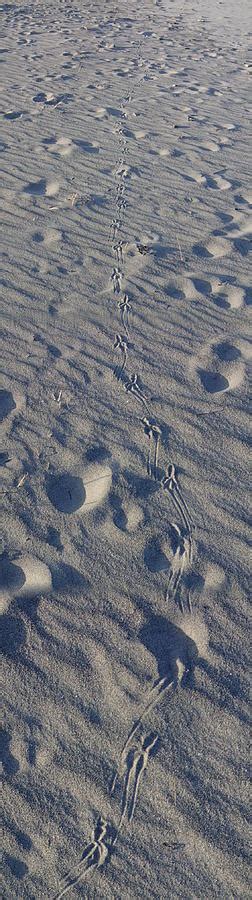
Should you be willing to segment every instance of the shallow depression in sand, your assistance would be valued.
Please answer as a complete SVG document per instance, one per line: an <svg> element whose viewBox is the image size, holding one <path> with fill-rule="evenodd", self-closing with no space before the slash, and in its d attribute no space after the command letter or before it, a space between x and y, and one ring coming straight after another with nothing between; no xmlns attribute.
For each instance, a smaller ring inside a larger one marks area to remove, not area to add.
<svg viewBox="0 0 252 900"><path fill-rule="evenodd" d="M8 593L10 597L16 596L19 597L33 597L42 593L46 593L50 592L52 585L52 580L50 570L46 564L36 557L25 555L13 560L8 559L4 560L1 567L0 584L3 591Z"/></svg>
<svg viewBox="0 0 252 900"><path fill-rule="evenodd" d="M12 394L9 390L2 389L0 392L0 422L4 420L9 414L11 412L16 408L16 405Z"/></svg>
<svg viewBox="0 0 252 900"><path fill-rule="evenodd" d="M201 356L203 366L197 365L197 372L202 386L205 391L210 394L217 394L231 389L233 390L240 387L243 382L245 374L245 364L241 350L228 340L225 340L211 345L203 349Z"/></svg>
<svg viewBox="0 0 252 900"><path fill-rule="evenodd" d="M228 341L224 341L215 345L215 353L217 357L221 360L226 361L235 361L241 357L241 352L236 346L232 344Z"/></svg>
<svg viewBox="0 0 252 900"><path fill-rule="evenodd" d="M57 475L51 477L48 483L47 490L48 496L53 506L60 512L67 514L78 512L82 514L90 511L100 504L104 500L108 493L111 485L112 477L111 469L107 466L102 466L98 464L88 467L82 477L67 472Z"/></svg>
<svg viewBox="0 0 252 900"><path fill-rule="evenodd" d="M225 391L229 388L229 381L222 375L216 372L212 372L202 369L198 370L202 385L207 392L213 394Z"/></svg>

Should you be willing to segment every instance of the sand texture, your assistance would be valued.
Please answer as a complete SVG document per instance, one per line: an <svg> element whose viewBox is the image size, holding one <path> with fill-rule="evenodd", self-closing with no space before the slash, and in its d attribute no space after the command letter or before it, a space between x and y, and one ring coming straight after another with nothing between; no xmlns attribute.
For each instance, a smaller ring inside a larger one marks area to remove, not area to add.
<svg viewBox="0 0 252 900"><path fill-rule="evenodd" d="M97 900L246 900L248 896L248 589L249 579L248 484L251 267L251 135L249 128L251 64L248 51L252 20L249 2L174 0L95 0L22 0L0 4L2 23L1 50L2 273L1 432L1 562L0 580L4 699L2 754L4 782L4 900L52 900L58 898Z"/></svg>

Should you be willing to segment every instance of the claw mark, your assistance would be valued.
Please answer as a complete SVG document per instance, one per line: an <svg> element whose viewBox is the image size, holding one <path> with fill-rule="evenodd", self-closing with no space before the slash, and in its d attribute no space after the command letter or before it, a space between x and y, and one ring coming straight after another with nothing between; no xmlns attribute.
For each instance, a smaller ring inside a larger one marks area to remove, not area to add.
<svg viewBox="0 0 252 900"><path fill-rule="evenodd" d="M127 335L128 337L129 335L128 327L129 323L129 312L131 311L132 307L129 301L128 295L126 294L125 293L123 299L119 300L118 303L118 307L120 311L120 313L121 321Z"/></svg>
<svg viewBox="0 0 252 900"><path fill-rule="evenodd" d="M176 689L181 679L179 676L175 679L169 680L168 676L165 676L157 681L150 690L149 694L149 698L144 708L136 722L134 723L122 749L118 769L114 777L111 787L111 793L113 793L119 775L121 771L122 764L124 763L125 757L132 739L135 735L143 720L146 715L157 703L163 696L166 691L172 692L171 691ZM186 674L183 670L183 675Z"/></svg>
<svg viewBox="0 0 252 900"><path fill-rule="evenodd" d="M121 223L122 224L120 219L114 219L110 227L110 231L112 232L112 240L114 241L116 237L117 231L119 231L121 227Z"/></svg>
<svg viewBox="0 0 252 900"><path fill-rule="evenodd" d="M111 280L113 284L114 293L120 293L121 290L122 274L121 270L119 268L115 267L113 270L111 277Z"/></svg>
<svg viewBox="0 0 252 900"><path fill-rule="evenodd" d="M127 393L132 393L138 401L139 400L145 406L149 414L150 413L146 398L143 393L137 381L138 376L134 373L130 378L131 379L124 384L124 388Z"/></svg>
<svg viewBox="0 0 252 900"><path fill-rule="evenodd" d="M114 345L114 349L118 349L122 352L123 356L123 361L121 367L117 366L115 367L114 372L114 373L118 379L119 380L120 380L127 361L127 343L122 337L120 334L116 334L115 342Z"/></svg>
<svg viewBox="0 0 252 900"><path fill-rule="evenodd" d="M125 168L122 158L121 165L119 163L119 167L116 173L116 175L123 179L127 178L129 174L129 171L127 165ZM118 191L122 191L123 189L122 185L119 185L118 187Z"/></svg>
<svg viewBox="0 0 252 900"><path fill-rule="evenodd" d="M151 459L153 442L154 444L154 456L153 471L154 479L157 480L158 474L158 461L160 442L162 433L160 427L156 423L152 423L146 418L148 417L143 417L141 421L144 426L145 433L146 433L149 439L149 448L147 462L147 471L148 475L152 476L152 466Z"/></svg>
<svg viewBox="0 0 252 900"><path fill-rule="evenodd" d="M166 595L166 599L175 599L182 577L186 569L190 564L190 557L191 549L190 538L182 535L180 528L173 523L173 527L177 534L178 540L178 544L170 570ZM180 604L182 613L184 612L183 601L181 601ZM191 611L190 600L190 596L188 602L189 611Z"/></svg>
<svg viewBox="0 0 252 900"><path fill-rule="evenodd" d="M146 245L141 244L137 244L137 248L140 254L144 255L150 252L151 252L150 248Z"/></svg>
<svg viewBox="0 0 252 900"><path fill-rule="evenodd" d="M192 529L194 525L189 509L180 489L177 481L175 468L174 464L170 464L167 469L165 477L161 481L163 489L167 489L170 493L176 508L182 517L184 523L187 530L190 544L189 557L189 561L192 562Z"/></svg>
<svg viewBox="0 0 252 900"><path fill-rule="evenodd" d="M101 817L99 817L93 830L91 843L87 845L84 851L80 863L72 869L69 872L62 881L60 889L54 899L55 900L59 900L74 886L79 883L80 880L85 878L90 869L94 870L99 868L104 864L109 852L109 850L104 841L107 836L108 823Z"/></svg>
<svg viewBox="0 0 252 900"><path fill-rule="evenodd" d="M120 200L118 200L118 210L125 209L126 209L127 204L124 198L122 196Z"/></svg>
<svg viewBox="0 0 252 900"><path fill-rule="evenodd" d="M118 264L123 264L123 241L119 241L117 244L113 245L113 251L115 252Z"/></svg>
<svg viewBox="0 0 252 900"><path fill-rule="evenodd" d="M164 483L164 487L168 487L169 490L174 493L174 489L176 491L186 511L191 524L193 524L192 516L185 500L183 497L182 493L177 480L175 467L172 462L168 467L166 471L166 477L163 481ZM165 484L166 480L170 482L170 484Z"/></svg>
<svg viewBox="0 0 252 900"><path fill-rule="evenodd" d="M141 739L141 750L133 747L129 754L128 765L128 769L126 773L122 805L122 811L118 827L117 837L121 829L126 816L128 812L128 822L131 822L133 818L141 779L147 767L150 753L158 741L158 735L150 735ZM131 783L133 783L131 799L129 803L129 796L131 787Z"/></svg>

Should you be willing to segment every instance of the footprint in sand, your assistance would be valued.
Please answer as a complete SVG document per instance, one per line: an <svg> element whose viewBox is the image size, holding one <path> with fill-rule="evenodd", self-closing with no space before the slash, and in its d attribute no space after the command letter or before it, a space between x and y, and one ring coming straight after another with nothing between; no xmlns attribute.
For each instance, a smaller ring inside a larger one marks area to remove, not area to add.
<svg viewBox="0 0 252 900"><path fill-rule="evenodd" d="M98 154L100 152L100 148L97 142L92 142L81 140L75 140L74 143L80 150L86 153L94 154Z"/></svg>
<svg viewBox="0 0 252 900"><path fill-rule="evenodd" d="M2 759L2 764L3 772L9 777L15 775L18 771L20 767L19 762L15 755L14 751L12 734L6 730L2 730L1 737Z"/></svg>
<svg viewBox="0 0 252 900"><path fill-rule="evenodd" d="M16 410L16 404L14 400L12 392L7 390L2 389L0 392L0 422L4 420L15 408Z"/></svg>
<svg viewBox="0 0 252 900"><path fill-rule="evenodd" d="M16 390L13 392L7 389L2 389L0 392L0 422L10 416L10 421L13 421L13 415L17 413L22 412L25 408L26 404L26 400L25 396L20 393Z"/></svg>
<svg viewBox="0 0 252 900"><path fill-rule="evenodd" d="M221 144L215 142L210 140L211 141L207 141L201 144L199 149L200 149L212 152L219 152L221 149Z"/></svg>
<svg viewBox="0 0 252 900"><path fill-rule="evenodd" d="M223 587L226 577L223 568L215 564L207 564L206 569L204 576L204 593L216 592Z"/></svg>
<svg viewBox="0 0 252 900"><path fill-rule="evenodd" d="M23 555L13 559L4 556L1 560L0 573L0 594L1 612L5 612L14 597L32 598L50 592L52 588L52 580L51 573L47 565L36 557Z"/></svg>
<svg viewBox="0 0 252 900"><path fill-rule="evenodd" d="M125 138L133 139L137 141L142 140L146 138L148 133L147 131L142 129L132 130L129 128L124 127L126 128L123 128L122 133Z"/></svg>
<svg viewBox="0 0 252 900"><path fill-rule="evenodd" d="M222 258L230 254L230 244L228 240L224 238L218 237L211 237L204 243L198 243L193 245L193 251L194 255L200 258L213 258L217 259Z"/></svg>
<svg viewBox="0 0 252 900"><path fill-rule="evenodd" d="M58 181L48 181L44 178L39 179L39 180L34 182L30 182L23 188L23 192L29 194L33 196L43 196L52 197L56 195L59 191L60 186Z"/></svg>
<svg viewBox="0 0 252 900"><path fill-rule="evenodd" d="M234 390L241 387L245 376L245 365L242 350L225 338L223 341L215 342L203 348L198 357L193 360L193 367L195 376L201 389L208 394L216 395L230 390Z"/></svg>
<svg viewBox="0 0 252 900"><path fill-rule="evenodd" d="M158 156L162 158L166 158L168 156L180 156L183 154L178 151L175 150L171 152L167 147L160 147L152 146L149 151L150 155Z"/></svg>
<svg viewBox="0 0 252 900"><path fill-rule="evenodd" d="M224 124L217 126L220 128L218 129L223 129L229 131L231 131L238 130L240 126L238 126L233 123L222 123Z"/></svg>
<svg viewBox="0 0 252 900"><path fill-rule="evenodd" d="M232 240L235 249L241 256L246 257L251 254L252 246L252 224L250 219L245 223L241 223L240 227L236 229L231 230L228 234L229 239Z"/></svg>
<svg viewBox="0 0 252 900"><path fill-rule="evenodd" d="M228 390L230 385L228 379L222 375L216 372L212 372L208 370L204 370L199 368L198 372L202 386L209 393L214 394L222 392Z"/></svg>
<svg viewBox="0 0 252 900"><path fill-rule="evenodd" d="M236 203L240 203L247 206L251 209L252 203L252 190L244 190L246 191L241 191L240 194L235 196L234 199Z"/></svg>
<svg viewBox="0 0 252 900"><path fill-rule="evenodd" d="M138 249L138 244L127 244L124 251L124 262L125 272L127 273L127 277L130 278L135 275L138 275L144 267L148 263L150 251L146 250L146 253Z"/></svg>
<svg viewBox="0 0 252 900"><path fill-rule="evenodd" d="M43 232L34 232L32 235L32 241L36 243L43 243L44 245L49 247L57 243L61 240L63 236L61 231L56 229L47 229Z"/></svg>
<svg viewBox="0 0 252 900"><path fill-rule="evenodd" d="M169 281L164 290L168 297L176 301L185 299L186 294L185 291L185 285L186 279L181 276L174 275Z"/></svg>
<svg viewBox="0 0 252 900"><path fill-rule="evenodd" d="M61 357L61 351L56 346L52 344L48 344L46 340L44 338L40 333L35 333L33 339L33 341L40 344L45 347L49 354L55 358L57 359Z"/></svg>
<svg viewBox="0 0 252 900"><path fill-rule="evenodd" d="M120 499L114 499L113 504L114 509L113 518L114 525L123 532L130 533L134 533L142 525L144 518L143 511L140 506L133 502L125 502L121 504Z"/></svg>
<svg viewBox="0 0 252 900"><path fill-rule="evenodd" d="M8 120L15 120L21 118L23 114L22 111L15 111L9 110L11 111L7 111L4 115L4 118Z"/></svg>
<svg viewBox="0 0 252 900"><path fill-rule="evenodd" d="M234 310L239 309L246 305L246 288L235 284L233 281L229 283L229 281L224 276L220 278L211 280L211 298L215 304L221 308Z"/></svg>
<svg viewBox="0 0 252 900"><path fill-rule="evenodd" d="M238 309L242 307L246 304L246 288L236 284L233 276L230 280L225 276L221 276L213 278L207 274L208 276L199 278L197 274L191 273L191 282L195 291L200 295L207 297L217 306L224 309Z"/></svg>
<svg viewBox="0 0 252 900"><path fill-rule="evenodd" d="M98 107L95 111L95 118L102 119L104 118L109 119L110 117L120 119L122 118L122 112L119 108L111 107Z"/></svg>
<svg viewBox="0 0 252 900"><path fill-rule="evenodd" d="M52 92L38 92L32 99L34 103L42 103L48 105L55 103L55 98Z"/></svg>
<svg viewBox="0 0 252 900"><path fill-rule="evenodd" d="M189 175L185 176L188 180L192 180L208 189L217 190L228 190L232 187L231 182L224 178L220 175L215 173L214 177L201 173L193 172Z"/></svg>
<svg viewBox="0 0 252 900"><path fill-rule="evenodd" d="M49 499L54 507L60 512L69 515L75 513L85 514L93 510L104 501L108 494L111 486L112 478L112 472L108 465L93 464L87 467L84 473L80 475L74 475L69 472L64 472L61 474L52 476L48 479L46 487Z"/></svg>
<svg viewBox="0 0 252 900"><path fill-rule="evenodd" d="M61 156L66 157L70 156L74 148L74 142L70 138L63 137L57 138L59 139L53 138L43 139L43 145L47 151L47 152L57 156Z"/></svg>
<svg viewBox="0 0 252 900"><path fill-rule="evenodd" d="M152 537L147 544L144 551L144 560L146 565L150 572L155 573L163 571L167 572L170 566L169 559L169 549L167 553L167 541L164 545L157 537Z"/></svg>

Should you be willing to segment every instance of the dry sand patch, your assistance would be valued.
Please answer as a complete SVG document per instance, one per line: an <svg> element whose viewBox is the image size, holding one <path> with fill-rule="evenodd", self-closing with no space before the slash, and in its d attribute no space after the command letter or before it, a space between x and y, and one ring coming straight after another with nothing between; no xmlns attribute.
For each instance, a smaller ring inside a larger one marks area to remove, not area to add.
<svg viewBox="0 0 252 900"><path fill-rule="evenodd" d="M248 48L249 30L247 2L202 3L200 9L185 0L153 0L120 6L52 0L25 5L19 1L2 5L3 21L1 104L4 226L2 235L3 357L0 408L3 442L0 456L3 504L0 570L5 698L2 751L5 783L4 897L26 899L86 894L91 898L240 897L247 896L248 872L247 823L248 514L247 503L248 423L248 308L251 303L250 252L251 247Z"/></svg>

